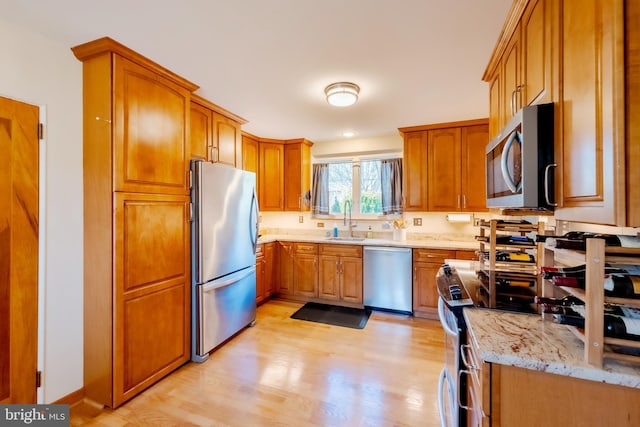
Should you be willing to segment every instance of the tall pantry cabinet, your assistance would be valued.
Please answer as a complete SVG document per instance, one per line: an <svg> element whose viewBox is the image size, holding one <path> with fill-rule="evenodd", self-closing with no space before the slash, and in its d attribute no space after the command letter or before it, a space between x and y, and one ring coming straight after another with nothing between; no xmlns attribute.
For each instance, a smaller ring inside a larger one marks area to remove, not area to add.
<svg viewBox="0 0 640 427"><path fill-rule="evenodd" d="M84 262L84 386L86 398L115 408L187 361L190 355L190 333L189 130L190 96L196 86L109 38L103 38L72 48L74 55L83 62Z"/></svg>

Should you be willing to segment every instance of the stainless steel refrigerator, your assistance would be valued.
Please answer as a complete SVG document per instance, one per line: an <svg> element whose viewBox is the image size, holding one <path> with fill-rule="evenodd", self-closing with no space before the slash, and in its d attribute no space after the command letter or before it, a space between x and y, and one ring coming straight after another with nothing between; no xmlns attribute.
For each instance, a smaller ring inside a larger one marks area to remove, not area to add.
<svg viewBox="0 0 640 427"><path fill-rule="evenodd" d="M254 173L215 163L191 161L192 187L191 194L193 214L192 229L192 360L198 362L206 361L209 352L241 330L255 321L256 307L256 288L255 253L258 236L258 222L259 214L256 193L256 178Z"/></svg>

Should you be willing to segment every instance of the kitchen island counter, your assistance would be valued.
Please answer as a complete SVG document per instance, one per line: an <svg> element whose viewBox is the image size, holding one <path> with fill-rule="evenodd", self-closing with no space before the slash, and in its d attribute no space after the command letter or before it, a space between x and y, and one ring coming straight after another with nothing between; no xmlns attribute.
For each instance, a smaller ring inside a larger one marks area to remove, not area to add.
<svg viewBox="0 0 640 427"><path fill-rule="evenodd" d="M593 367L584 361L584 345L566 326L550 321L544 321L540 315L518 313L480 308L470 308L463 311L470 336L482 361L532 370L556 374L593 381L636 388L640 389L640 364L636 363L610 360L605 360L602 368Z"/></svg>

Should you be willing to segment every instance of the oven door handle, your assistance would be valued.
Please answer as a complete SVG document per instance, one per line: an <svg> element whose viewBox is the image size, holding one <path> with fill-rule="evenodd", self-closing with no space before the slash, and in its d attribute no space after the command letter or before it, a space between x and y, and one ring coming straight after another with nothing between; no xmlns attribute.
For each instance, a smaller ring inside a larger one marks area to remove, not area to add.
<svg viewBox="0 0 640 427"><path fill-rule="evenodd" d="M438 385L438 396L437 394L438 402L439 412L441 427L447 427L444 406L444 383L447 379L447 370L445 366L440 374Z"/></svg>
<svg viewBox="0 0 640 427"><path fill-rule="evenodd" d="M444 301L440 296L438 299L438 315L443 328L445 332L449 335L454 336L458 336L458 333L455 331L447 324L445 315L444 310L445 309L444 305Z"/></svg>
<svg viewBox="0 0 640 427"><path fill-rule="evenodd" d="M522 184L522 179L516 185L514 178L511 176L508 165L509 152L511 149L514 142L516 142L522 146L521 137L518 131L514 131L510 135L505 144L501 156L501 170L505 183L512 193L516 193L520 191Z"/></svg>

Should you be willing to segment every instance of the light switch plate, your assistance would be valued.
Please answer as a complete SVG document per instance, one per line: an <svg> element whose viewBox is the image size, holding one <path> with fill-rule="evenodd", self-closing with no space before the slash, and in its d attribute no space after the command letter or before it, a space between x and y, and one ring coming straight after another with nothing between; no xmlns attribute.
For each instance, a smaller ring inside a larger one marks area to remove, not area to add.
<svg viewBox="0 0 640 427"><path fill-rule="evenodd" d="M416 226L422 226L422 218L414 218L413 221L413 225Z"/></svg>
<svg viewBox="0 0 640 427"><path fill-rule="evenodd" d="M303 223L304 221L304 216L300 215L299 218L299 223Z"/></svg>
<svg viewBox="0 0 640 427"><path fill-rule="evenodd" d="M324 228L324 223L322 222L317 222L317 227L320 228Z"/></svg>

